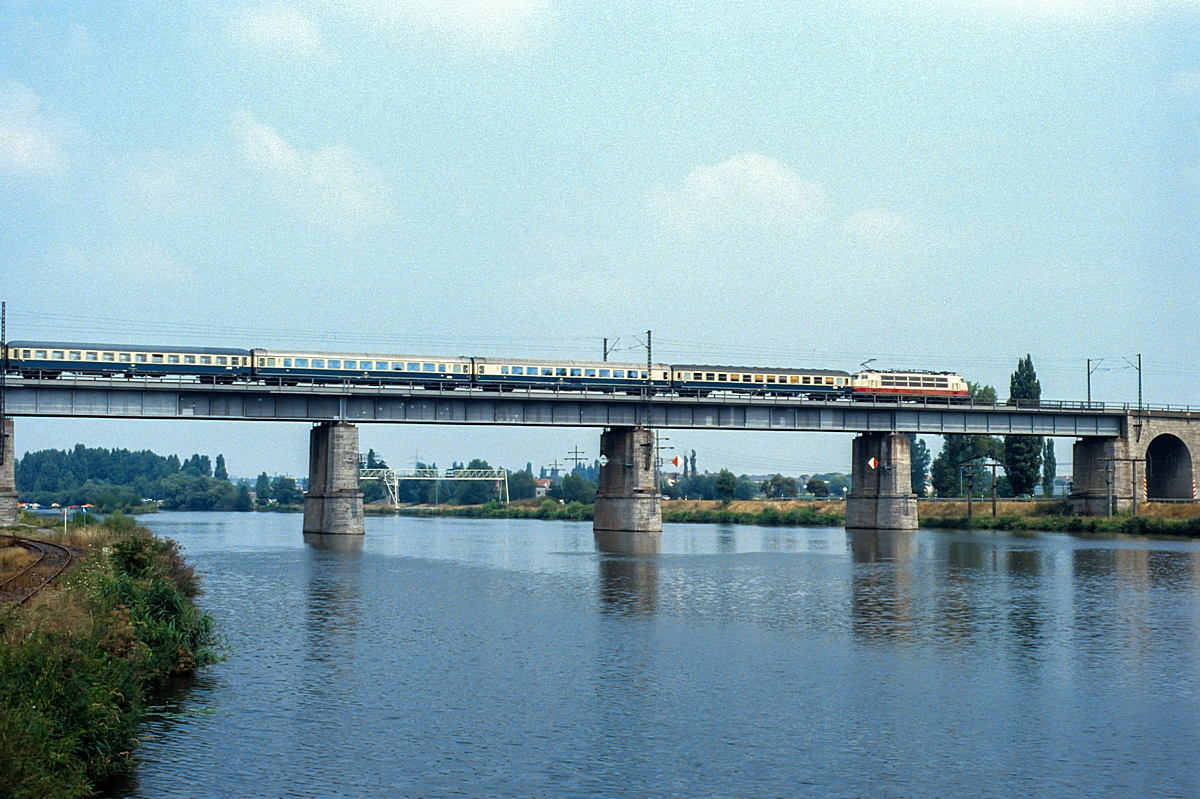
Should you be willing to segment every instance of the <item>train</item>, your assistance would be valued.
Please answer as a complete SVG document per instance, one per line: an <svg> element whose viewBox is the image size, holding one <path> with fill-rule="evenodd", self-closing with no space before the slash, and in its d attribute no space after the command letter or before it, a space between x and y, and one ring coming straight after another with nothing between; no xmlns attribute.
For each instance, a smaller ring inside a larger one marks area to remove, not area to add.
<svg viewBox="0 0 1200 799"><path fill-rule="evenodd" d="M958 373L864 369L854 373L835 369L775 368L701 364L652 364L458 356L400 355L393 353L334 353L292 349L130 345L79 342L13 341L7 344L4 367L9 373L26 377L55 378L65 374L131 378L193 377L202 383L221 384L256 381L280 385L305 383L398 384L432 389L479 388L500 391L537 388L564 391L647 392L702 397L721 392L756 395L862 399L933 397L951 399L968 397L968 384Z"/></svg>

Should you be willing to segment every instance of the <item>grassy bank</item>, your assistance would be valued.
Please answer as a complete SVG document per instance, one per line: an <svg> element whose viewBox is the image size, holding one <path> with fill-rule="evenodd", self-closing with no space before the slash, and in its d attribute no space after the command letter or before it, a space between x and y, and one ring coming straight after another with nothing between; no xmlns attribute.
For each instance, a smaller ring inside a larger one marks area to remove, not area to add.
<svg viewBox="0 0 1200 799"><path fill-rule="evenodd" d="M662 501L663 521L671 523L728 523L773 526L838 526L844 522L843 504L815 502L734 502L727 505L714 501L677 501ZM593 520L594 505L575 502L563 505L552 499L516 501L508 505L491 502L484 505L464 506L410 506L397 509L367 508L366 513L401 515L424 517L441 516L467 518L516 518L585 521Z"/></svg>
<svg viewBox="0 0 1200 799"><path fill-rule="evenodd" d="M88 796L97 780L128 768L149 692L170 677L187 674L216 659L213 621L193 604L200 587L174 541L155 538L131 518L117 513L98 525L69 528L68 533L25 525L8 531L28 538L44 538L76 547L78 561L50 587L44 588L23 606L0 607L0 797L49 799ZM40 520L26 516L35 526Z"/></svg>
<svg viewBox="0 0 1200 799"><path fill-rule="evenodd" d="M1131 510L1121 511L1112 518L1071 516L1065 500L1024 501L1024 502L998 500L996 517L991 515L991 500L974 500L972 517L968 518L965 500L955 501L920 502L918 508L921 527L931 528L1025 530L1077 533L1100 533L1200 537L1200 505L1163 503L1140 504L1138 517L1134 517Z"/></svg>

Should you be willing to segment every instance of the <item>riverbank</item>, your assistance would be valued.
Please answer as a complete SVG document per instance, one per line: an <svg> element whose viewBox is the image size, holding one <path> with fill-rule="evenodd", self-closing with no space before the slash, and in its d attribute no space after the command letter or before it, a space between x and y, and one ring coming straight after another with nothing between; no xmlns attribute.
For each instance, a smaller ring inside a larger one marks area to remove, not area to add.
<svg viewBox="0 0 1200 799"><path fill-rule="evenodd" d="M669 523L725 523L770 526L837 526L844 523L844 502L781 502L745 501L726 504L714 501L663 500L662 505L663 521ZM363 509L370 515L396 515L426 517L438 516L468 518L509 518L578 521L592 521L595 505L575 502L564 505L553 499L519 500L506 505L494 502L481 505L435 507L426 505L404 506L396 508L374 506Z"/></svg>
<svg viewBox="0 0 1200 799"><path fill-rule="evenodd" d="M69 525L67 532L38 526L42 520L25 513L22 526L4 529L9 534L66 544L79 553L73 567L23 605L0 608L0 795L17 799L63 799L90 795L99 780L130 768L149 693L172 677L189 674L216 659L213 620L193 604L201 589L175 542L156 538L129 517L118 513L87 527Z"/></svg>
<svg viewBox="0 0 1200 799"><path fill-rule="evenodd" d="M1000 500L997 504L997 516L991 516L991 500L974 500L969 518L966 500L919 501L918 510L921 527L940 529L987 529L1200 537L1200 504L1147 503L1139 506L1139 516L1133 517L1131 511L1123 511L1112 518L1070 516L1065 500ZM726 504L708 500L663 500L662 515L664 523L739 524L766 526L842 526L845 520L845 501L739 501ZM436 507L425 505L393 507L369 506L363 510L369 515L397 515L423 517L506 518L581 521L592 521L595 505L578 503L560 504L552 499L521 500L505 505L493 502L482 505Z"/></svg>

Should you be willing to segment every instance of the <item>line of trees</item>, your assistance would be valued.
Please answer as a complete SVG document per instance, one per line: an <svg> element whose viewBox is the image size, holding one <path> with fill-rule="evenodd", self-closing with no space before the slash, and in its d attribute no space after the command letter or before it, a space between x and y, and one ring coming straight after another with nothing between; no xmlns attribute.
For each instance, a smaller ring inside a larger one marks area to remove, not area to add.
<svg viewBox="0 0 1200 799"><path fill-rule="evenodd" d="M72 450L49 449L25 454L15 465L17 490L21 501L43 504L77 505L92 504L102 512L139 509L143 499L160 501L163 508L187 510L251 510L251 500L247 485L236 486L229 479L226 461L221 453L216 456L215 468L208 455L195 454L183 461L176 455L161 456L149 450L133 451L121 449L90 448L78 443Z"/></svg>

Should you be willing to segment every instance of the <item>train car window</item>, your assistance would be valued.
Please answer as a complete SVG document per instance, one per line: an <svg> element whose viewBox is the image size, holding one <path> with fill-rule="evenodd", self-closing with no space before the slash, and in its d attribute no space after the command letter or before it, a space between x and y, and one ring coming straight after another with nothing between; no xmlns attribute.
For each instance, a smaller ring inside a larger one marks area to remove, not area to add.
<svg viewBox="0 0 1200 799"><path fill-rule="evenodd" d="M513 375L524 375L524 368L520 366L514 366L510 368Z"/></svg>
<svg viewBox="0 0 1200 799"><path fill-rule="evenodd" d="M160 364L165 362L164 361L165 356L161 354L155 354L151 353L151 362Z"/></svg>
<svg viewBox="0 0 1200 799"><path fill-rule="evenodd" d="M57 360L61 360L65 358L65 354L64 351L52 351L52 358Z"/></svg>
<svg viewBox="0 0 1200 799"><path fill-rule="evenodd" d="M641 378L644 379L648 379L649 375L647 371L642 371L641 374Z"/></svg>
<svg viewBox="0 0 1200 799"><path fill-rule="evenodd" d="M610 370L606 369L599 369L599 377L610 377Z"/></svg>
<svg viewBox="0 0 1200 799"><path fill-rule="evenodd" d="M86 360L91 361L98 361L98 353L94 352L86 352Z"/></svg>
<svg viewBox="0 0 1200 799"><path fill-rule="evenodd" d="M612 376L615 378L623 378L625 375L624 370L614 369L612 372Z"/></svg>
<svg viewBox="0 0 1200 799"><path fill-rule="evenodd" d="M833 385L834 383L834 379L830 377L826 377L825 380L825 384L828 385Z"/></svg>
<svg viewBox="0 0 1200 799"><path fill-rule="evenodd" d="M501 366L500 369L500 373L503 375L508 375L510 370L508 366Z"/></svg>
<svg viewBox="0 0 1200 799"><path fill-rule="evenodd" d="M259 356L258 361L258 366L260 367L264 367L265 365L265 358Z"/></svg>
<svg viewBox="0 0 1200 799"><path fill-rule="evenodd" d="M167 355L167 362L172 364L176 364L180 363L180 355Z"/></svg>
<svg viewBox="0 0 1200 799"><path fill-rule="evenodd" d="M718 381L725 382L727 381L728 375L725 373L719 373L717 377Z"/></svg>
<svg viewBox="0 0 1200 799"><path fill-rule="evenodd" d="M43 350L36 350L36 359L47 359L47 351Z"/></svg>
<svg viewBox="0 0 1200 799"><path fill-rule="evenodd" d="M77 351L70 351L69 356L69 360L73 361L77 361L81 360L81 352Z"/></svg>
<svg viewBox="0 0 1200 799"><path fill-rule="evenodd" d="M799 377L795 375L791 375L789 379L789 383L792 384L798 384L799 382Z"/></svg>
<svg viewBox="0 0 1200 799"><path fill-rule="evenodd" d="M205 355L200 357L200 363L203 365L212 365L212 357Z"/></svg>
<svg viewBox="0 0 1200 799"><path fill-rule="evenodd" d="M444 373L447 372L447 366L444 364L438 364L438 370L436 370L440 373Z"/></svg>
<svg viewBox="0 0 1200 799"><path fill-rule="evenodd" d="M325 368L325 364L324 359L312 359L312 368Z"/></svg>
<svg viewBox="0 0 1200 799"><path fill-rule="evenodd" d="M775 383L776 379L774 375L767 375L766 378L766 382L769 383Z"/></svg>
<svg viewBox="0 0 1200 799"><path fill-rule="evenodd" d="M400 362L392 362L392 371L403 371L405 367L405 364Z"/></svg>
<svg viewBox="0 0 1200 799"><path fill-rule="evenodd" d="M356 361L348 360L343 362L344 368L349 369L353 369L357 368Z"/></svg>
<svg viewBox="0 0 1200 799"><path fill-rule="evenodd" d="M25 359L29 359L30 357L30 350L23 350L23 355L21 356Z"/></svg>
<svg viewBox="0 0 1200 799"><path fill-rule="evenodd" d="M570 376L582 376L581 369L577 368L570 368Z"/></svg>
<svg viewBox="0 0 1200 799"><path fill-rule="evenodd" d="M295 358L295 367L308 367L309 363L307 358Z"/></svg>
<svg viewBox="0 0 1200 799"><path fill-rule="evenodd" d="M407 371L420 371L420 363L407 363Z"/></svg>
<svg viewBox="0 0 1200 799"><path fill-rule="evenodd" d="M435 372L435 365L431 363L423 363L423 371L428 372Z"/></svg>
<svg viewBox="0 0 1200 799"><path fill-rule="evenodd" d="M102 360L106 362L115 362L115 357L114 353L108 352L104 352L102 358Z"/></svg>
<svg viewBox="0 0 1200 799"><path fill-rule="evenodd" d="M704 379L707 381L712 381L716 378L715 377L714 373L705 373L705 375Z"/></svg>
<svg viewBox="0 0 1200 799"><path fill-rule="evenodd" d="M542 367L539 373L543 376L553 376L553 370L548 367Z"/></svg>
<svg viewBox="0 0 1200 799"><path fill-rule="evenodd" d="M807 385L811 384L811 378L808 376L804 376L802 379L802 384Z"/></svg>
<svg viewBox="0 0 1200 799"><path fill-rule="evenodd" d="M559 367L555 369L555 376L567 376L567 372L566 368Z"/></svg>
<svg viewBox="0 0 1200 799"><path fill-rule="evenodd" d="M285 367L291 367L292 365L292 361L290 358L287 358L283 359L282 364Z"/></svg>
<svg viewBox="0 0 1200 799"><path fill-rule="evenodd" d="M584 369L584 377L596 377L596 369ZM665 374L664 377L665 379Z"/></svg>
<svg viewBox="0 0 1200 799"><path fill-rule="evenodd" d="M341 368L341 363L340 359L336 360L327 360L327 368Z"/></svg>
<svg viewBox="0 0 1200 799"><path fill-rule="evenodd" d="M192 355L184 355L184 362L187 364L196 364L196 357Z"/></svg>
<svg viewBox="0 0 1200 799"><path fill-rule="evenodd" d="M148 359L146 354L142 353L135 354L135 362L140 363L146 363Z"/></svg>

